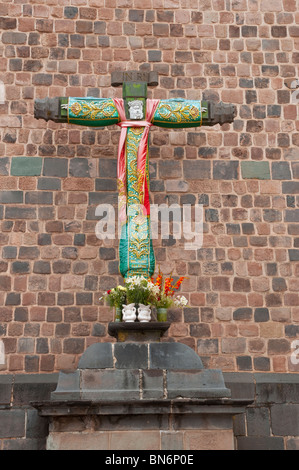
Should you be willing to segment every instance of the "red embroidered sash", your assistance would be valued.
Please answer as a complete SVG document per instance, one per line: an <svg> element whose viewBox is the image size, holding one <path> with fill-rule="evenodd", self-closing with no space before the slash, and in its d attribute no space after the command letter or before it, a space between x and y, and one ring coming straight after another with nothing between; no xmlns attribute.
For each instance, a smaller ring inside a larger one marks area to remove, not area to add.
<svg viewBox="0 0 299 470"><path fill-rule="evenodd" d="M121 128L121 133L119 141L117 170L119 197L119 217L121 223L126 222L127 212L126 214L127 196L126 165L126 145L127 127L144 127L144 129L139 146L137 154L137 169L138 187L142 196L141 204L145 207L145 215L150 215L149 193L147 185L146 170L147 145L148 141L149 130L152 125L151 122L160 100L156 100L146 99L146 119L143 121L134 120L131 121L126 119L123 99L114 98L114 102L120 117L120 121L117 125Z"/></svg>

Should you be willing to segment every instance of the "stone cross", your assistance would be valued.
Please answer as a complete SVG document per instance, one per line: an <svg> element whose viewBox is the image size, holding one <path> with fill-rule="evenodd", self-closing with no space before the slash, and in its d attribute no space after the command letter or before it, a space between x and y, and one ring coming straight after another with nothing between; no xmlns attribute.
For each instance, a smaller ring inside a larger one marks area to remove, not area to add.
<svg viewBox="0 0 299 470"><path fill-rule="evenodd" d="M66 98L62 97L39 99L35 100L34 118L87 126L100 127L115 124L122 128L119 142L117 167L118 171L119 209L119 217L121 224L121 233L119 247L119 269L124 278L133 275L143 275L150 278L153 274L155 269L155 260L151 237L150 224L148 138L149 129L153 125L168 128L186 128L228 123L233 122L236 112L235 105L205 101L178 99L156 100L147 99L147 86L158 86L158 74L153 72L126 71L128 72L112 72L111 86L123 86L123 99L83 97L75 97Z"/></svg>

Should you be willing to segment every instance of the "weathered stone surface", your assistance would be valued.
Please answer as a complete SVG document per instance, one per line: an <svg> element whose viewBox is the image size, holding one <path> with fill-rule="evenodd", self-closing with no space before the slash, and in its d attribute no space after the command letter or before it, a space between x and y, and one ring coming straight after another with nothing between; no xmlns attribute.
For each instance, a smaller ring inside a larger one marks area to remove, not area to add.
<svg viewBox="0 0 299 470"><path fill-rule="evenodd" d="M291 402L295 403L298 402L299 386L299 378L298 374L263 374L255 373L254 376L256 381L256 385L257 403L282 403L280 404Z"/></svg>
<svg viewBox="0 0 299 470"><path fill-rule="evenodd" d="M196 430L185 431L185 450L211 450L215 449L220 450L233 450L234 448L233 432L225 430L226 431L213 430L202 430L194 431Z"/></svg>
<svg viewBox="0 0 299 470"><path fill-rule="evenodd" d="M185 345L181 343L151 343L149 347L149 354L150 368L155 369L196 369L198 370L203 368L202 362L200 358L192 349Z"/></svg>
<svg viewBox="0 0 299 470"><path fill-rule="evenodd" d="M255 387L254 378L252 374L246 373L234 373L224 372L223 374L225 383L227 387L231 390L231 394L232 398L245 399L254 399L255 393Z"/></svg>
<svg viewBox="0 0 299 470"><path fill-rule="evenodd" d="M73 372L60 372L59 375L57 387L55 391L51 393L51 399L55 400L71 400L80 399L80 371L78 370Z"/></svg>
<svg viewBox="0 0 299 470"><path fill-rule="evenodd" d="M92 345L88 348L86 350L81 357L77 367L80 369L100 369L113 367L112 343L97 343Z"/></svg>
<svg viewBox="0 0 299 470"><path fill-rule="evenodd" d="M17 374L15 378L13 389L13 401L15 406L22 405L26 405L32 401L36 401L49 400L51 392L55 390L56 386L57 386L58 374L48 374Z"/></svg>
<svg viewBox="0 0 299 470"><path fill-rule="evenodd" d="M142 370L142 377L143 381L142 386L143 399L163 399L164 395L164 372L161 370L156 370L151 369L147 370Z"/></svg>
<svg viewBox="0 0 299 470"><path fill-rule="evenodd" d="M203 397L230 397L230 391L225 386L222 373L220 370L214 370L210 369L208 370L195 371L187 370L179 370L173 371L171 370L167 371L167 390L169 398L188 397L196 398Z"/></svg>
<svg viewBox="0 0 299 470"><path fill-rule="evenodd" d="M25 410L0 410L0 438L8 438L25 437Z"/></svg>
<svg viewBox="0 0 299 470"><path fill-rule="evenodd" d="M116 400L139 399L139 371L131 369L93 370L85 369L81 371L81 395L82 399L105 400Z"/></svg>
<svg viewBox="0 0 299 470"><path fill-rule="evenodd" d="M57 433L51 433L47 441L47 450L107 450L109 447L109 436L107 432L91 432L87 434L86 433L68 432L63 433L59 432Z"/></svg>
<svg viewBox="0 0 299 470"><path fill-rule="evenodd" d="M284 445L283 438L277 437L263 437L260 436L256 437L237 437L237 449L240 450L284 450Z"/></svg>
<svg viewBox="0 0 299 470"><path fill-rule="evenodd" d="M114 345L114 356L116 360L115 365L115 369L146 369L148 366L148 344L130 343L118 343Z"/></svg>
<svg viewBox="0 0 299 470"><path fill-rule="evenodd" d="M11 393L13 384L13 380L12 376L9 376L3 375L1 376L0 377L0 405L7 405L10 403L11 397Z"/></svg>

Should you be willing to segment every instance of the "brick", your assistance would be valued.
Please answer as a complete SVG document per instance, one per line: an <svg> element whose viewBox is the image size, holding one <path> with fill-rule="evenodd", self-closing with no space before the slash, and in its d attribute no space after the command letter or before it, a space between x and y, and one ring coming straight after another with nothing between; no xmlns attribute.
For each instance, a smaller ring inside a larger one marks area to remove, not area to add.
<svg viewBox="0 0 299 470"><path fill-rule="evenodd" d="M5 218L8 219L36 219L36 209L32 208L8 206L5 209Z"/></svg>
<svg viewBox="0 0 299 470"><path fill-rule="evenodd" d="M13 45L25 44L27 40L27 36L25 33L19 32L4 32L2 35L2 42L5 44L15 44ZM8 19L5 20L8 21Z"/></svg>
<svg viewBox="0 0 299 470"><path fill-rule="evenodd" d="M44 158L43 171L43 175L45 176L66 177L68 174L68 159L64 158Z"/></svg>
<svg viewBox="0 0 299 470"><path fill-rule="evenodd" d="M267 308L256 308L254 314L254 321L257 322L265 322L269 321L270 318L269 313L269 309Z"/></svg>
<svg viewBox="0 0 299 470"><path fill-rule="evenodd" d="M245 351L246 346L246 342L245 338L223 338L221 341L221 349L222 353L228 354L237 353L244 353Z"/></svg>
<svg viewBox="0 0 299 470"><path fill-rule="evenodd" d="M144 20L144 10L129 10L129 21L136 22L143 22Z"/></svg>
<svg viewBox="0 0 299 470"><path fill-rule="evenodd" d="M218 161L214 161L213 164L213 178L216 179L222 179L227 180L238 179L238 174L239 162L234 161L230 162Z"/></svg>
<svg viewBox="0 0 299 470"><path fill-rule="evenodd" d="M71 6L68 6L64 7L64 16L69 19L73 19L77 17L78 13L78 8L76 7Z"/></svg>
<svg viewBox="0 0 299 470"><path fill-rule="evenodd" d="M52 76L51 74L43 73L36 73L38 74L34 74L32 80L32 84L38 86L48 86L52 85Z"/></svg>
<svg viewBox="0 0 299 470"><path fill-rule="evenodd" d="M285 214L284 221L287 222L299 222L299 209L291 209L289 210L285 210Z"/></svg>
<svg viewBox="0 0 299 470"><path fill-rule="evenodd" d="M13 157L11 164L11 174L15 176L39 176L41 173L42 159L38 157Z"/></svg>
<svg viewBox="0 0 299 470"><path fill-rule="evenodd" d="M270 170L269 163L267 162L241 162L241 167L242 177L245 179L270 179Z"/></svg>
<svg viewBox="0 0 299 470"><path fill-rule="evenodd" d="M2 191L0 194L0 203L10 204L11 203L13 204L18 203L22 203L23 201L23 191Z"/></svg>
<svg viewBox="0 0 299 470"><path fill-rule="evenodd" d="M54 193L50 192L30 191L32 192L26 192L25 197L25 203L28 204L39 204L48 205L53 203L53 194Z"/></svg>
<svg viewBox="0 0 299 470"><path fill-rule="evenodd" d="M290 182L283 182L282 185L282 193L285 194L299 194L299 182L295 182L294 181Z"/></svg>
<svg viewBox="0 0 299 470"><path fill-rule="evenodd" d="M280 404L278 405L274 405L271 408L271 420L273 432L276 435L281 436L285 436L296 435L298 431L298 418L299 408L298 404ZM284 417L283 421L281 420L282 412Z"/></svg>
<svg viewBox="0 0 299 470"><path fill-rule="evenodd" d="M292 179L289 164L288 162L273 162L272 165L272 178L274 179L281 180L285 180Z"/></svg>
<svg viewBox="0 0 299 470"><path fill-rule="evenodd" d="M250 308L239 308L233 312L233 319L238 321L251 320L252 318L252 309Z"/></svg>
<svg viewBox="0 0 299 470"><path fill-rule="evenodd" d="M187 180L194 179L198 180L203 179L210 179L211 175L211 163L208 161L190 161L184 160L183 163L183 172L184 176Z"/></svg>

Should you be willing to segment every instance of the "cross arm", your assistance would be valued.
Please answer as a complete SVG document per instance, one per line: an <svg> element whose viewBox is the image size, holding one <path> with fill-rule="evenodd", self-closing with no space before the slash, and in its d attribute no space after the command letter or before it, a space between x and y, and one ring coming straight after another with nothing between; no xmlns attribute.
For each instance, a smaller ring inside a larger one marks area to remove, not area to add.
<svg viewBox="0 0 299 470"><path fill-rule="evenodd" d="M160 127L173 128L182 128L202 126L213 126L217 124L232 123L236 115L236 107L233 105L220 102L191 100L179 99L169 99L167 100L161 100L157 108L152 121L153 124Z"/></svg>
<svg viewBox="0 0 299 470"><path fill-rule="evenodd" d="M75 98L71 97L67 98L61 97L52 98L36 99L34 105L34 117L37 119L51 120L55 122L61 123L65 122L73 124L95 127L110 126L108 125L116 124L120 121L119 114L112 98L94 98L90 97L84 98Z"/></svg>

